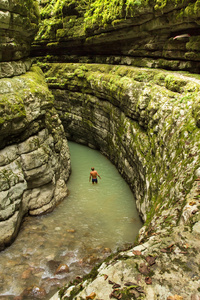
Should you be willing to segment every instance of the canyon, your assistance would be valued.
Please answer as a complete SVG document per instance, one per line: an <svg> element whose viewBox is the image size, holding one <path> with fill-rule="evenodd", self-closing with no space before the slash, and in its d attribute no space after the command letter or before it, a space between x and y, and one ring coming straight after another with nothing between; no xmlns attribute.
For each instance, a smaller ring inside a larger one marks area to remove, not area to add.
<svg viewBox="0 0 200 300"><path fill-rule="evenodd" d="M185 299L196 300L200 299L199 255L200 223L199 207L200 183L199 143L200 129L199 25L198 2L185 1L176 3L166 2L161 8L158 1L130 6L131 1L117 1L123 7L111 17L104 6L104 13L98 14L95 5L99 1L93 2L93 16L84 1L13 1L3 0L0 5L0 75L0 130L1 134L0 155L0 246L2 250L15 239L24 215L28 213L32 215L36 215L51 211L67 194L67 181L70 175L70 157L67 140L71 140L99 150L114 163L129 185L135 197L138 211L144 223L132 248L127 249L112 256L92 271L89 277L80 282L75 281L66 285L53 299L111 299L157 299L178 300Z"/></svg>

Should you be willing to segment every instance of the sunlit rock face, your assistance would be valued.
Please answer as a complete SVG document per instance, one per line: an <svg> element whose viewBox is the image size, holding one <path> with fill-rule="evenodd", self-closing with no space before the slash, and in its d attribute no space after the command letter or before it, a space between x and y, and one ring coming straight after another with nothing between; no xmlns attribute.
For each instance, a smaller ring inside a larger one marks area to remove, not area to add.
<svg viewBox="0 0 200 300"><path fill-rule="evenodd" d="M26 213L36 215L51 211L67 194L66 182L68 179L70 171L70 164L69 151L63 128L60 121L54 106L54 100L52 94L49 90L41 70L37 67L31 68L32 62L28 56L30 51L30 45L37 30L38 16L37 3L34 1L9 1L3 0L0 4L0 125L0 250L13 241L17 234L23 217Z"/></svg>
<svg viewBox="0 0 200 300"><path fill-rule="evenodd" d="M131 298L133 294L144 299L156 299L157 295L163 300L180 299L196 299L199 295L199 279L198 272L199 256L193 253L199 253L200 223L199 203L200 183L200 159L199 154L200 142L199 116L200 86L200 76L184 75L169 71L121 66L104 65L100 64L47 63L43 65L47 82L55 98L55 105L66 132L68 139L99 149L116 165L119 171L129 184L135 196L138 210L145 222L139 234L136 246L119 254L102 265L91 273L91 278L82 282L74 288L73 282L60 291L64 298L69 297L70 292L79 299L89 297L92 290L99 299L121 298L125 295ZM114 284L119 284L118 289L113 288ZM188 266L188 256L190 262Z"/></svg>
<svg viewBox="0 0 200 300"><path fill-rule="evenodd" d="M199 17L199 5L198 1L177 1L172 3L171 1L155 1L151 2L143 1L110 1L105 3L104 1L86 1L80 0L76 1L56 0L54 1L40 1L41 20L38 33L32 46L32 55L41 58L48 55L45 59L51 61L99 63L118 64L154 68L161 68L171 70L187 70L198 73L200 68L199 44L200 40Z"/></svg>
<svg viewBox="0 0 200 300"><path fill-rule="evenodd" d="M156 210L166 210L171 217L170 223L176 223L180 216L180 211L174 208L183 206L187 194L190 190L198 175L195 175L199 167L199 155L198 151L199 145L199 115L200 81L192 77L180 75L176 73L156 70L120 66L89 64L67 64L49 63L44 66L46 79L55 99L55 106L59 114L68 138L77 142L82 143L101 150L117 167L120 172L129 184L135 195L138 208L144 220L154 216ZM159 226L166 228L166 221ZM156 224L161 222L155 218Z"/></svg>

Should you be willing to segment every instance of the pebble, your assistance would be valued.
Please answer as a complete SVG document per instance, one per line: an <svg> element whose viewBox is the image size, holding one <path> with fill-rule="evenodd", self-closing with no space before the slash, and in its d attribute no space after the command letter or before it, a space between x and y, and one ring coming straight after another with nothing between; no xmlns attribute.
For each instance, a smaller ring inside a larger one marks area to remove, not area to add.
<svg viewBox="0 0 200 300"><path fill-rule="evenodd" d="M65 264L60 264L56 270L55 275L61 274L62 273L69 273L69 267Z"/></svg>

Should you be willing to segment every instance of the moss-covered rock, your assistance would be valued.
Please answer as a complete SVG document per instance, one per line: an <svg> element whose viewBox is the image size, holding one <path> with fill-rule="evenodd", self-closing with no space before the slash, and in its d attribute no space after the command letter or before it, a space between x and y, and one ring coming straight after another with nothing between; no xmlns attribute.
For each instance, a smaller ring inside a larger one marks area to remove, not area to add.
<svg viewBox="0 0 200 300"><path fill-rule="evenodd" d="M72 61L81 62L84 58L85 62L123 64L143 67L162 68L176 70L189 70L193 72L199 73L200 65L200 61L198 48L199 30L199 14L198 12L199 2L190 3L190 1L157 1L119 0L105 1L99 0L86 2L81 0L75 2L67 0L54 0L40 4L40 11L42 18L38 33L32 47L32 56L42 56L51 55L53 61L59 60L63 62Z"/></svg>
<svg viewBox="0 0 200 300"><path fill-rule="evenodd" d="M98 148L112 160L129 183L136 196L138 207L144 218L150 221L154 214L155 207L162 207L161 203L165 198L165 209L175 205L178 200L184 205L185 196L190 189L195 178L194 173L199 164L198 151L199 130L198 126L199 122L198 104L199 94L199 80L192 77L157 70L143 69L121 66L99 65L63 64L48 64L44 66L46 71L45 75L49 86L52 90L56 100L56 106L67 132L67 136L77 141L84 141ZM174 217L177 221L177 213ZM189 167L190 171L186 171Z"/></svg>
<svg viewBox="0 0 200 300"><path fill-rule="evenodd" d="M24 58L28 56L30 52L30 45L33 40L38 28L39 16L38 2L35 0L24 0L26 1L19 0L11 1L1 1L0 6L0 62L4 61L8 62L9 61L19 60Z"/></svg>
<svg viewBox="0 0 200 300"><path fill-rule="evenodd" d="M0 132L1 130L0 147L0 250L10 244L17 235L23 216L27 213L35 215L51 211L68 193L66 185L70 171L70 162L68 146L60 120L54 107L53 96L49 90L44 78L42 71L37 67L33 67L30 71L20 76L16 76L12 78L0 79L0 105L1 109L0 118Z"/></svg>
<svg viewBox="0 0 200 300"><path fill-rule="evenodd" d="M66 132L66 136L70 139L100 149L117 167L119 171L129 184L135 196L138 209L144 220L144 225L140 231L134 248L130 250L119 253L115 259L111 258L100 266L94 277L88 278L74 287L72 282L62 290L62 299L83 299L90 296L92 292L96 294L96 298L106 300L111 298L130 299L153 299L159 295L160 299L170 299L176 295L181 299L192 299L199 296L198 287L198 260L193 253L199 253L199 182L200 174L199 143L200 138L199 121L199 107L200 83L199 75L182 74L161 70L97 64L66 64L48 63L42 65L47 82L55 97L55 105Z"/></svg>

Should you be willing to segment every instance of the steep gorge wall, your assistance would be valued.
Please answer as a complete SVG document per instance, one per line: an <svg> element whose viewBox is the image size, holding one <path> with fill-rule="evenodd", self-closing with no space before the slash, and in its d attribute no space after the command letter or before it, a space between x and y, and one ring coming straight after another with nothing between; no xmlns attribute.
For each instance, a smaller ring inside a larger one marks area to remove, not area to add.
<svg viewBox="0 0 200 300"><path fill-rule="evenodd" d="M29 58L31 43L38 29L39 13L38 7L35 1L25 1L3 0L0 4L0 78L10 77L18 75L23 74L30 69L31 63L31 59Z"/></svg>
<svg viewBox="0 0 200 300"><path fill-rule="evenodd" d="M140 231L136 247L119 253L92 273L90 278L78 284L76 281L66 286L60 292L64 299L82 299L94 292L98 299L108 299L113 298L126 299L134 294L138 296L132 299L186 299L195 300L199 298L198 254L199 250L200 218L199 210L200 172L199 144L200 138L199 120L200 94L200 81L198 76L182 75L171 72L122 66L83 64L66 64L49 63L41 65L43 69L49 86L55 98L55 106L66 132L67 138L100 150L116 165L119 171L129 184L135 196L138 210L146 223ZM111 282L119 284L119 289L112 288Z"/></svg>
<svg viewBox="0 0 200 300"><path fill-rule="evenodd" d="M90 146L99 149L116 165L119 171L129 184L135 195L138 208L144 219L152 217L156 210L161 212L167 210L171 220L166 219L162 226L171 225L172 219L175 225L179 219L180 212L185 202L185 198L196 178L195 172L199 167L199 114L199 103L200 99L199 88L199 80L185 76L163 71L104 65L72 64L45 64L45 76L55 98L55 105L66 131L67 138Z"/></svg>
<svg viewBox="0 0 200 300"><path fill-rule="evenodd" d="M51 211L67 194L67 190L66 183L69 177L70 169L70 162L69 151L63 128L54 106L53 97L48 88L41 70L37 67L31 68L32 61L28 57L30 50L30 45L36 32L37 26L37 11L33 1L5 1L0 2L0 111L0 229L0 250L11 243L17 235L23 216L28 213L34 215Z"/></svg>
<svg viewBox="0 0 200 300"><path fill-rule="evenodd" d="M41 9L41 20L38 33L33 44L31 53L39 59L43 60L45 55L45 60L63 62L70 62L103 63L129 65L141 67L160 68L171 70L188 70L195 73L199 73L200 67L199 47L200 37L200 10L198 1L161 1L157 0L153 1L120 0L104 1L88 1L80 0L76 1L60 0L43 1L39 1ZM179 39L174 39L174 37L182 34L189 34L190 37Z"/></svg>

